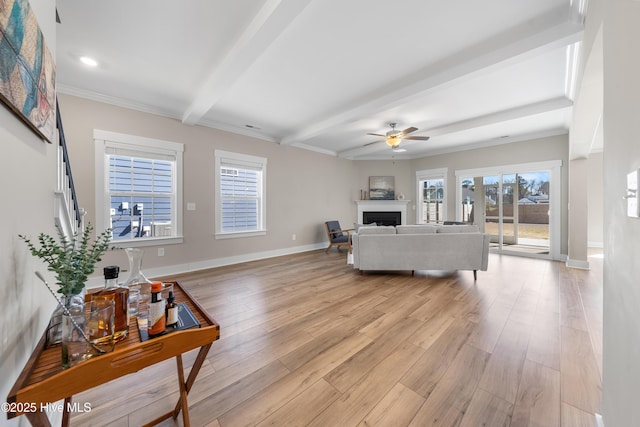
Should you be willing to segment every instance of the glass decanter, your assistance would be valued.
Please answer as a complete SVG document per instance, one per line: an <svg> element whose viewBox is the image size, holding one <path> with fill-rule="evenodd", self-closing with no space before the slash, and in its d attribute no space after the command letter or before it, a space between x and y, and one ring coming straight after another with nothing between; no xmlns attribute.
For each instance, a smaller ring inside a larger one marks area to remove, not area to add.
<svg viewBox="0 0 640 427"><path fill-rule="evenodd" d="M141 268L142 260L144 252L141 248L125 248L124 250L127 255L129 263L129 278L124 282L123 286L139 291L140 299L138 302L140 306L146 306L146 302L150 299L151 285L151 281L142 273ZM138 308L141 312L142 307Z"/></svg>

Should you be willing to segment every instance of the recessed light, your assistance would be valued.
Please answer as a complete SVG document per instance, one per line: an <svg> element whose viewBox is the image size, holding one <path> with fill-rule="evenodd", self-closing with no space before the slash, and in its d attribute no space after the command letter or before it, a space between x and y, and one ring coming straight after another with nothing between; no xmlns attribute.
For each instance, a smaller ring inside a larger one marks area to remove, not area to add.
<svg viewBox="0 0 640 427"><path fill-rule="evenodd" d="M92 58L84 56L82 56L81 58L80 56L80 61L84 64L88 66L95 67L98 65L97 61Z"/></svg>

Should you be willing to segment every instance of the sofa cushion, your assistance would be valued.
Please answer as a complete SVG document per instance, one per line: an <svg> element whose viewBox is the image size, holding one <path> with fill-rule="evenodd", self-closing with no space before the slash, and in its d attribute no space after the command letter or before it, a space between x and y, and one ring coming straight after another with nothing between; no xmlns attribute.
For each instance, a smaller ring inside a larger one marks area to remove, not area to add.
<svg viewBox="0 0 640 427"><path fill-rule="evenodd" d="M354 223L354 229L357 234L358 232L359 228L365 226L370 226L374 227L378 225L374 222L373 223L367 224L362 224Z"/></svg>
<svg viewBox="0 0 640 427"><path fill-rule="evenodd" d="M440 226L428 224L424 224L420 225L400 225L396 226L396 234L435 234Z"/></svg>
<svg viewBox="0 0 640 427"><path fill-rule="evenodd" d="M447 225L438 228L438 233L479 233L479 229L477 225Z"/></svg>
<svg viewBox="0 0 640 427"><path fill-rule="evenodd" d="M358 235L362 236L365 235L392 234L396 234L396 230L394 226L362 226L359 230Z"/></svg>

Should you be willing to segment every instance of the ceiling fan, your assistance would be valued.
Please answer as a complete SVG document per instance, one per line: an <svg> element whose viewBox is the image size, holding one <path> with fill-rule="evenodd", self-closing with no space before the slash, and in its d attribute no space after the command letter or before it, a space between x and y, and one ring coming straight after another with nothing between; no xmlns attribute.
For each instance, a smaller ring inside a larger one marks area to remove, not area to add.
<svg viewBox="0 0 640 427"><path fill-rule="evenodd" d="M395 129L397 123L389 123L391 130L385 134L369 133L366 134L376 136L385 137L385 141L391 148L396 149L398 148L401 141L404 140L419 140L426 141L431 137L425 136L409 136L409 134L418 130L418 128L414 127L410 127L401 131Z"/></svg>

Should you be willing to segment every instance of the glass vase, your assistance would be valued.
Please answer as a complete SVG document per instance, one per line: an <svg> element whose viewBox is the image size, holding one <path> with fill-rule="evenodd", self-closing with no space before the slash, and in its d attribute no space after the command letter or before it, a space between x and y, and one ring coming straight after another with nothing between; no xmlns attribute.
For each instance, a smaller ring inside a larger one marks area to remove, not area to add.
<svg viewBox="0 0 640 427"><path fill-rule="evenodd" d="M60 296L61 304L58 305L52 314L47 329L45 347L50 347L62 343L62 333L64 309L65 306L68 310L73 307L80 306L84 309L84 288L82 294L72 295L64 295Z"/></svg>

